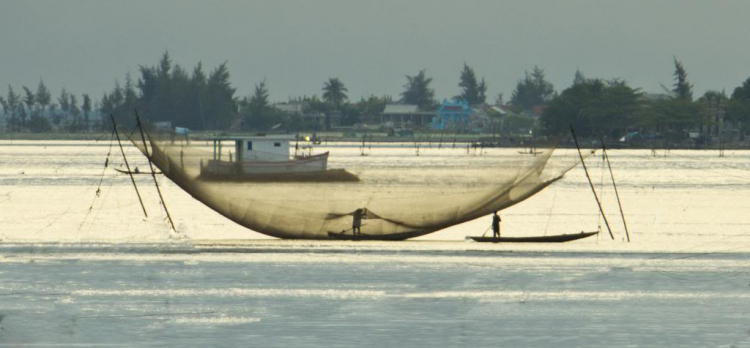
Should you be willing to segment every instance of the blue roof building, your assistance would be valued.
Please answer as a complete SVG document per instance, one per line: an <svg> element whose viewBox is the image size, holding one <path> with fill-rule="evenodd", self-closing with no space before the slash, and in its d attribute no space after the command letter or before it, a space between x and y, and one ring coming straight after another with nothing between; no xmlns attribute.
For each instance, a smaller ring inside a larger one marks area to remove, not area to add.
<svg viewBox="0 0 750 348"><path fill-rule="evenodd" d="M469 117L472 112L472 110L466 100L458 101L444 99L442 103L438 108L436 112L436 115L432 120L430 127L435 130L454 129L465 129L469 123Z"/></svg>

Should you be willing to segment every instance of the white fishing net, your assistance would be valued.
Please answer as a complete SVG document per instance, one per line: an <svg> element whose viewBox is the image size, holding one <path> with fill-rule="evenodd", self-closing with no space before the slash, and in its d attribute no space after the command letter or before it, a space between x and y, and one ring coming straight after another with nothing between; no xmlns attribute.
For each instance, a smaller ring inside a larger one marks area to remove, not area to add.
<svg viewBox="0 0 750 348"><path fill-rule="evenodd" d="M325 171L302 173L255 174L243 172L242 165L259 165L251 161L237 161L237 148L232 140L220 142L225 145L218 149L213 140L187 141L184 136L157 132L146 129L147 149L139 136L133 137L132 141L166 176L199 201L237 223L258 232L281 238L327 239L332 235L351 235L353 212L359 208L365 211L361 231L363 235L389 239L404 239L426 234L507 208L533 195L560 178L577 163L577 154L569 151L564 155L554 155L556 142L533 149L537 154L521 153L520 149L498 148L473 148L466 144L377 143L373 144L343 143L316 145L306 142L290 141L290 158L294 158L296 148L305 147L308 155L329 153ZM207 176L207 167L220 157L221 164L229 166L228 172Z"/></svg>

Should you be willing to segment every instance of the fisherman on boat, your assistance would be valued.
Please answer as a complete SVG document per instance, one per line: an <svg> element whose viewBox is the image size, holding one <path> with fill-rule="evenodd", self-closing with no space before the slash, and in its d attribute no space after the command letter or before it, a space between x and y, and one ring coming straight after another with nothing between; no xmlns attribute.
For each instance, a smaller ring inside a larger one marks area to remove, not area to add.
<svg viewBox="0 0 750 348"><path fill-rule="evenodd" d="M352 225L353 235L360 235L361 233L361 225L364 212L363 209L356 209L353 214L353 220Z"/></svg>
<svg viewBox="0 0 750 348"><path fill-rule="evenodd" d="M496 210L493 214L492 226L493 234L493 238L500 238L500 225L501 219L499 215L498 216L497 211Z"/></svg>

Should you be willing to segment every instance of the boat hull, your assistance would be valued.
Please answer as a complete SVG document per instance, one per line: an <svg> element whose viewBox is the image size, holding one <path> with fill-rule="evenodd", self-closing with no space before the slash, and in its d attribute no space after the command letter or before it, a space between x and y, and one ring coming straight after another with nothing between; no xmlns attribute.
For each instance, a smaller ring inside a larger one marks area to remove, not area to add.
<svg viewBox="0 0 750 348"><path fill-rule="evenodd" d="M331 169L331 170L311 172L287 173L267 173L249 174L245 173L217 174L213 174L204 172L200 175L199 180L206 181L229 182L322 182L356 182L360 181L359 177L343 169Z"/></svg>
<svg viewBox="0 0 750 348"><path fill-rule="evenodd" d="M469 238L477 242L502 243L561 243L580 239L596 235L600 232L597 231L595 232L583 232L576 234L568 234L545 236L521 237L480 237L470 236Z"/></svg>
<svg viewBox="0 0 750 348"><path fill-rule="evenodd" d="M423 234L421 231L388 234L378 235L372 235L364 234L352 235L351 232L344 233L330 232L329 230L328 235L329 239L337 240L364 241L370 240L375 241L400 241L417 236Z"/></svg>
<svg viewBox="0 0 750 348"><path fill-rule="evenodd" d="M318 155L285 161L249 161L233 162L217 160L210 160L206 166L201 166L200 179L206 181L262 182L355 182L360 180L357 176L342 169L336 169L326 170L329 152Z"/></svg>
<svg viewBox="0 0 750 348"><path fill-rule="evenodd" d="M233 161L209 160L207 165L201 167L201 174L206 173L210 175L250 174L285 174L300 173L321 172L326 171L329 153L326 152L322 154L303 158L296 158L291 160L279 161Z"/></svg>

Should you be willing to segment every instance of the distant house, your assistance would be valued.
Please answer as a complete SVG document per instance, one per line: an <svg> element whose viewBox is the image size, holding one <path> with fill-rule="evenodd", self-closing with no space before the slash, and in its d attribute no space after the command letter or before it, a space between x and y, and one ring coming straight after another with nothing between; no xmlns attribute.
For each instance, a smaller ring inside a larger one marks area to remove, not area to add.
<svg viewBox="0 0 750 348"><path fill-rule="evenodd" d="M288 117L298 117L305 121L310 121L309 123L324 125L324 117L322 114L314 113L305 113L304 111L307 103L301 102L291 102L289 103L279 103L273 104L273 108L274 108L282 112Z"/></svg>
<svg viewBox="0 0 750 348"><path fill-rule="evenodd" d="M468 130L474 132L494 131L498 129L502 121L509 113L500 107L486 104L471 106L471 113L469 114L468 125Z"/></svg>
<svg viewBox="0 0 750 348"><path fill-rule="evenodd" d="M277 103L272 106L289 117L299 117L301 121L308 125L314 124L319 126L320 128L325 129L339 126L341 122L341 113L337 111L328 112L327 114L316 111L311 111L307 102L292 102L288 103Z"/></svg>
<svg viewBox="0 0 750 348"><path fill-rule="evenodd" d="M502 134L508 135L517 139L520 137L530 137L530 131L538 129L540 121L539 118L546 108L546 106L535 106L525 110L513 105L508 104L506 105L496 105L484 107L489 112L492 117L493 122L492 124L493 130L499 131Z"/></svg>
<svg viewBox="0 0 750 348"><path fill-rule="evenodd" d="M501 117L506 116L508 113L508 111L503 107L495 105L488 106L492 111L493 114L498 116Z"/></svg>
<svg viewBox="0 0 750 348"><path fill-rule="evenodd" d="M387 104L381 115L381 124L385 126L401 128L425 128L433 117L435 116L435 112L427 112L419 110L418 105L402 104Z"/></svg>
<svg viewBox="0 0 750 348"><path fill-rule="evenodd" d="M430 125L431 128L436 130L453 129L466 129L469 124L469 117L472 113L472 110L466 101L459 101L444 99L442 103L438 108L435 115Z"/></svg>
<svg viewBox="0 0 750 348"><path fill-rule="evenodd" d="M300 115L303 121L307 124L315 124L322 128L320 129L325 129L326 123L326 115L322 113L318 112L307 112Z"/></svg>
<svg viewBox="0 0 750 348"><path fill-rule="evenodd" d="M273 105L273 107L281 111L288 116L295 116L293 115L301 116L303 113L303 103L278 103Z"/></svg>

